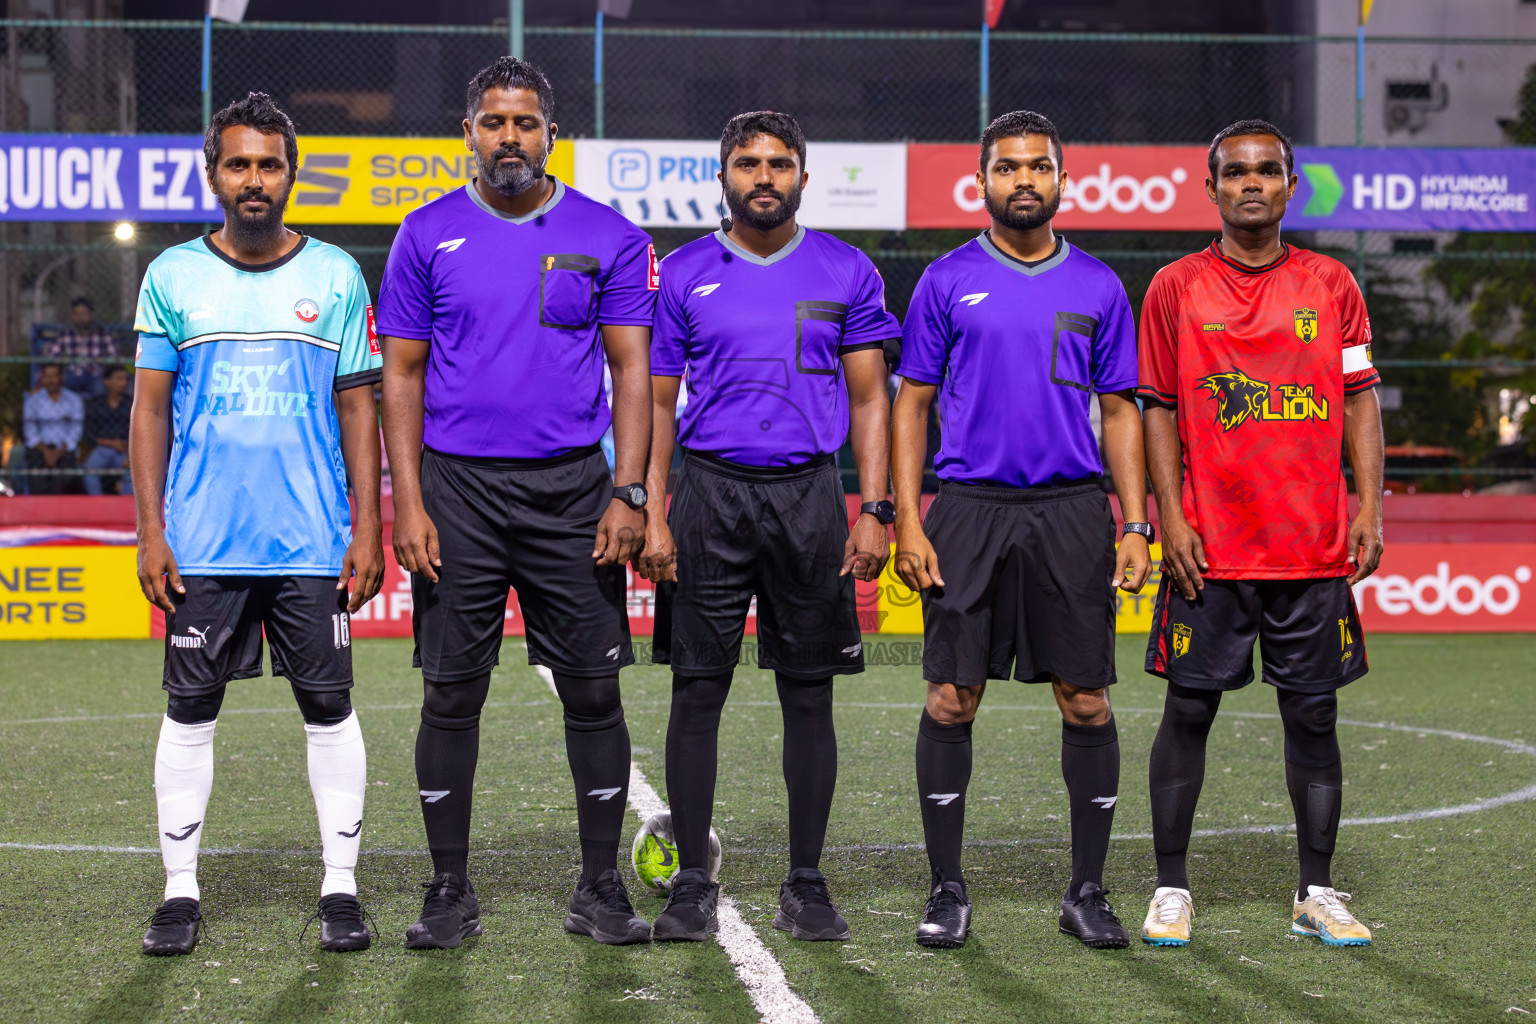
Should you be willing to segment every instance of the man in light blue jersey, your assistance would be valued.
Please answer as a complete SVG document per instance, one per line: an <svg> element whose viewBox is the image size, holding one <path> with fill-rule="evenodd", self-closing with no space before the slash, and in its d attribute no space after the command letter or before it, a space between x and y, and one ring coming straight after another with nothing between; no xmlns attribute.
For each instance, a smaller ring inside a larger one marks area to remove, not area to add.
<svg viewBox="0 0 1536 1024"><path fill-rule="evenodd" d="M371 941L357 897L354 872L360 840L366 769L364 743L348 694L352 684L349 615L378 593L383 571L379 513L380 447L373 387L382 366L364 280L356 263L344 251L287 229L281 219L298 167L294 125L265 93L253 93L215 114L205 136L206 175L225 212L221 229L163 252L148 268L137 307L138 372L129 438L137 507L139 577L145 596L167 614L163 687L170 693L154 764L158 828L168 884L142 944L147 955L185 955L196 945L201 912L195 865L213 774L213 733L228 681L261 675L263 629L272 645L273 673L289 678L305 722L309 777L319 819L325 870L319 906L323 950L365 950ZM357 504L356 534L347 495L349 477Z"/></svg>

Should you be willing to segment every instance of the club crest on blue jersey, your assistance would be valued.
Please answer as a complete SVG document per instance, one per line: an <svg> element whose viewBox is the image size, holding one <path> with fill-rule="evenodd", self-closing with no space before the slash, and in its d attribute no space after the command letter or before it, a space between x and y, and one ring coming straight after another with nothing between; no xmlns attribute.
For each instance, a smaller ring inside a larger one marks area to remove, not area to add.
<svg viewBox="0 0 1536 1024"><path fill-rule="evenodd" d="M314 300L307 298L302 298L295 304L294 311L300 320L307 324L312 323L319 317L319 306Z"/></svg>

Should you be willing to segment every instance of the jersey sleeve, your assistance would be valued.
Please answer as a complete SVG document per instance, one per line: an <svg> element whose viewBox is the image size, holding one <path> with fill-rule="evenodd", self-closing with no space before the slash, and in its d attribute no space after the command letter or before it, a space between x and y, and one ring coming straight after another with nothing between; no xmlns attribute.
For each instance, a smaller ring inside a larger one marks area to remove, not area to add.
<svg viewBox="0 0 1536 1024"><path fill-rule="evenodd" d="M175 341L169 335L174 320L171 316L157 264L151 264L142 282L135 314L135 329L139 334L135 357L135 367L176 373L179 368L179 356Z"/></svg>
<svg viewBox="0 0 1536 1024"><path fill-rule="evenodd" d="M354 264L349 267L350 279L348 283L344 325L334 385L336 392L362 386L370 386L382 380L382 357L376 331L373 308L370 303L366 283L359 268Z"/></svg>
<svg viewBox="0 0 1536 1024"><path fill-rule="evenodd" d="M397 232L388 257L381 283L376 321L376 332L383 335L427 341L432 338L433 306L429 257L421 251L421 245L412 228L412 220L408 216Z"/></svg>
<svg viewBox="0 0 1536 1024"><path fill-rule="evenodd" d="M855 250L857 269L850 297L849 307L844 323L839 355L858 350L882 348L885 341L901 336L901 328L895 317L885 309L884 283L876 268L866 255Z"/></svg>
<svg viewBox="0 0 1536 1024"><path fill-rule="evenodd" d="M910 303L902 331L902 349L897 371L899 375L923 384L937 384L942 381L947 360L950 332L947 312L937 293L930 267L921 277Z"/></svg>
<svg viewBox="0 0 1536 1024"><path fill-rule="evenodd" d="M603 285L599 304L598 321L602 325L625 326L651 326L654 318L656 298L659 289L658 272L653 245L648 235L631 225L626 225L627 229L623 235L611 268Z"/></svg>
<svg viewBox="0 0 1536 1024"><path fill-rule="evenodd" d="M1345 272L1335 273L1330 284L1340 311L1343 356L1344 392L1346 396L1362 392L1381 383L1381 379L1372 362L1370 323L1363 296L1353 276Z"/></svg>
<svg viewBox="0 0 1536 1024"><path fill-rule="evenodd" d="M1165 269L1156 275L1148 289L1142 306L1137 349L1138 377L1137 396L1171 405L1177 405L1177 365L1178 297L1177 280Z"/></svg>
<svg viewBox="0 0 1536 1024"><path fill-rule="evenodd" d="M684 304L686 278L680 266L663 261L659 269L659 290L656 297L650 349L650 371L653 375L681 376L686 368L690 327Z"/></svg>
<svg viewBox="0 0 1536 1024"><path fill-rule="evenodd" d="M1135 388L1139 385L1137 342L1134 322L1128 299L1123 286L1117 277L1110 276L1107 280L1108 289L1107 306L1101 328L1094 340L1092 376L1095 391L1101 394Z"/></svg>

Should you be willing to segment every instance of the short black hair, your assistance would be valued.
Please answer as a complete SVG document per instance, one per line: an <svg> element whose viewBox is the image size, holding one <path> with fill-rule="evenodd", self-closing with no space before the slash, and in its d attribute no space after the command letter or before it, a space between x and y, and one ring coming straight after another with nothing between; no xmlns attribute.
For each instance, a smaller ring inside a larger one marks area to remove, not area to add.
<svg viewBox="0 0 1536 1024"><path fill-rule="evenodd" d="M104 380L119 372L126 374L128 373L128 369L126 365L121 363L111 363L103 366L102 375Z"/></svg>
<svg viewBox="0 0 1536 1024"><path fill-rule="evenodd" d="M1219 170L1217 152L1219 145L1224 141L1233 137L1256 136L1268 135L1276 137L1282 145L1287 176L1292 174L1294 166L1294 153L1291 140L1273 124L1261 119L1244 119L1236 122L1221 130L1212 140L1208 153L1208 168L1212 179L1216 178Z"/></svg>
<svg viewBox="0 0 1536 1024"><path fill-rule="evenodd" d="M805 136L797 120L788 114L772 111L754 111L740 114L730 119L723 128L720 141L720 164L723 169L728 162L730 154L734 149L746 145L755 136L765 134L775 138L797 153L801 171L805 171L806 153Z"/></svg>
<svg viewBox="0 0 1536 1024"><path fill-rule="evenodd" d="M543 71L532 63L510 56L502 56L481 70L469 81L466 99L466 120L473 122L485 92L494 89L527 89L536 92L542 116L547 124L553 121L553 90Z"/></svg>
<svg viewBox="0 0 1536 1024"><path fill-rule="evenodd" d="M70 303L70 307L83 306L91 310L94 314L94 306L90 299L82 295L74 297Z"/></svg>
<svg viewBox="0 0 1536 1024"><path fill-rule="evenodd" d="M295 127L289 116L278 107L270 95L264 92L252 91L243 99L235 101L214 114L205 133L204 142L205 168L209 176L213 175L221 154L223 130L237 126L250 127L265 135L281 135L284 140L285 153L289 166L289 181L294 180L298 167L298 152Z"/></svg>
<svg viewBox="0 0 1536 1024"><path fill-rule="evenodd" d="M63 371L63 364L57 361L50 360L36 364L36 371L38 376L50 368L59 370L62 375Z"/></svg>
<svg viewBox="0 0 1536 1024"><path fill-rule="evenodd" d="M1055 125L1043 115L1032 111L1014 111L996 117L986 128L981 138L980 161L981 172L985 175L991 149L1000 138L1040 135L1050 139L1059 171L1063 162L1062 147L1059 133Z"/></svg>

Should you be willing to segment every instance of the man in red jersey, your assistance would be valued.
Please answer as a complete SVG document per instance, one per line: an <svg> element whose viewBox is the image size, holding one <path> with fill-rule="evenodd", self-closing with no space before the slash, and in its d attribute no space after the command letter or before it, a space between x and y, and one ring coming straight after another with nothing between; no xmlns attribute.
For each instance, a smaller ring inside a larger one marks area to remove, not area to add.
<svg viewBox="0 0 1536 1024"><path fill-rule="evenodd" d="M1366 653L1350 586L1375 571L1382 551L1381 509L1383 441L1366 306L1352 275L1336 260L1283 243L1280 224L1297 183L1290 140L1267 122L1248 120L1223 129L1210 146L1207 193L1220 210L1223 234L1206 249L1161 269L1146 295L1140 322L1138 395L1145 400L1145 444L1162 524L1164 577L1157 598L1145 669L1169 680L1164 716L1151 755L1150 782L1158 882L1141 935L1149 945L1188 945L1192 912L1185 858L1204 771L1206 739L1223 693L1251 683L1253 642L1260 639L1264 681L1276 687L1284 730L1286 777L1298 833L1300 876L1293 904L1293 933L1318 937L1328 945L1366 945L1372 936L1342 905L1350 897L1333 889L1329 868L1340 818L1342 774L1336 731L1337 689L1367 672ZM1340 450L1348 454L1362 504L1349 522Z"/></svg>

